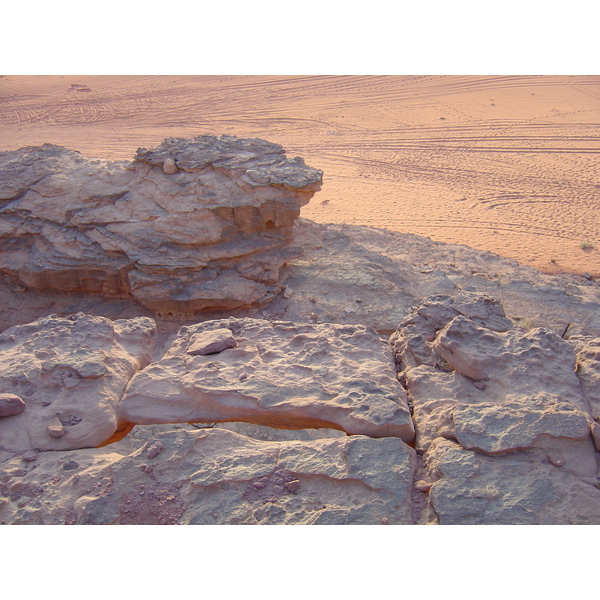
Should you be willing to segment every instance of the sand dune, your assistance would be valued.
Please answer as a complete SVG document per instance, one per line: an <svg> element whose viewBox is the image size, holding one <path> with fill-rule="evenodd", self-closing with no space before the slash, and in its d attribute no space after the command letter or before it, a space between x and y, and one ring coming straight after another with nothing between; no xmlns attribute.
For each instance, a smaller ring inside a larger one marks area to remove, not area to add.
<svg viewBox="0 0 600 600"><path fill-rule="evenodd" d="M109 159L130 159L138 147L154 147L165 137L190 137L203 134L228 134L257 137L282 144L291 156L299 155L325 172L324 187L301 214L314 221L371 225L496 252L549 273L566 272L600 274L600 77L576 76L221 76L0 76L0 151L48 142L79 150L88 156Z"/></svg>

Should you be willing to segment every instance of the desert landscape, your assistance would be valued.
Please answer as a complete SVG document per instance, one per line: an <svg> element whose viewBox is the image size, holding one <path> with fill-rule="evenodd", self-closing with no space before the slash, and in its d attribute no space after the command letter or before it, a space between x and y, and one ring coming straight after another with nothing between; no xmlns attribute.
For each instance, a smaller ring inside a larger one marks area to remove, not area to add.
<svg viewBox="0 0 600 600"><path fill-rule="evenodd" d="M157 146L165 137L189 138L203 134L255 137L281 144L291 156L299 155L325 172L324 185L318 197L301 214L320 223L342 223L380 227L494 252L549 273L568 272L600 276L600 231L599 227L600 77L594 76L181 76L12 76L0 78L0 135L2 151L48 142L77 150L90 157L113 160L130 158L137 148Z"/></svg>
<svg viewBox="0 0 600 600"><path fill-rule="evenodd" d="M0 77L0 520L1 524L356 524L371 525L600 524L600 270L597 221L599 77L185 76L13 76Z"/></svg>

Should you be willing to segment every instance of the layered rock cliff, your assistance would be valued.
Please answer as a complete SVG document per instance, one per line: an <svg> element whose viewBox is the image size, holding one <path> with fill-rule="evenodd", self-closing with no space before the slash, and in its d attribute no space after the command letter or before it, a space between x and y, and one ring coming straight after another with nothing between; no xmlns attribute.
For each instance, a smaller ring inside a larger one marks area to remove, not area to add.
<svg viewBox="0 0 600 600"><path fill-rule="evenodd" d="M168 138L154 150L139 149L133 162L109 162L87 159L77 152L48 144L0 154L0 270L18 279L25 287L74 293L82 292L117 297L131 297L161 316L182 317L206 309L227 309L269 302L280 289L279 269L297 254L289 248L293 225L301 209L320 188L323 172L306 166L301 158L287 159L281 146L256 139L241 139L231 136L201 136L191 140Z"/></svg>

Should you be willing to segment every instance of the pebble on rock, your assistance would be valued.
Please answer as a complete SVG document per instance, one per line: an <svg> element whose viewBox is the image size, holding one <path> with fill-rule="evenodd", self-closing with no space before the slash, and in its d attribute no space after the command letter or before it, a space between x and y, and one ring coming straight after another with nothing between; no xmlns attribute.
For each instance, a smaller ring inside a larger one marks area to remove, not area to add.
<svg viewBox="0 0 600 600"><path fill-rule="evenodd" d="M4 417L16 415L21 413L26 409L26 405L22 398L16 394L6 393L2 393L0 396L0 417Z"/></svg>
<svg viewBox="0 0 600 600"><path fill-rule="evenodd" d="M163 444L159 441L155 441L148 447L146 451L148 458L152 459L152 458L156 457L163 448Z"/></svg>
<svg viewBox="0 0 600 600"><path fill-rule="evenodd" d="M285 486L288 490L289 492L293 494L297 493L298 490L300 486L300 481L298 480L293 480L286 483Z"/></svg>
<svg viewBox="0 0 600 600"><path fill-rule="evenodd" d="M175 162L172 158L166 158L163 163L163 172L166 174L170 175L174 174L178 172L178 168Z"/></svg>
<svg viewBox="0 0 600 600"><path fill-rule="evenodd" d="M432 484L427 482L423 480L418 480L414 485L415 489L420 492L425 492L423 493L429 492L432 486Z"/></svg>
<svg viewBox="0 0 600 600"><path fill-rule="evenodd" d="M64 426L56 416L55 418L51 420L47 427L47 431L50 436L55 438L59 438L63 436L65 432L64 431Z"/></svg>

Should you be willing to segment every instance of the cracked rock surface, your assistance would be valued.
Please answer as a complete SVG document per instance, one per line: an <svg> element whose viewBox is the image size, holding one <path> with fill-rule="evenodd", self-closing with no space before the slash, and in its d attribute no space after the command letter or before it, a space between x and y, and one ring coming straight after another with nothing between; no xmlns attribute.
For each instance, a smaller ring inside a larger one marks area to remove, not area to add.
<svg viewBox="0 0 600 600"><path fill-rule="evenodd" d="M0 477L0 521L18 524L412 524L411 491L416 456L414 450L397 438L374 439L364 436L346 436L335 439L317 439L309 441L260 441L222 429L195 430L179 429L156 434L153 442L142 443L135 451L120 443L97 449L45 453L34 463L26 463L16 458L5 462ZM159 441L162 449L150 459L147 448Z"/></svg>
<svg viewBox="0 0 600 600"><path fill-rule="evenodd" d="M464 293L456 297L436 296L423 300L398 328L390 340L394 349L400 378L405 384L413 410L416 432L416 449L423 456L430 490L430 506L440 523L522 523L598 523L600 514L598 469L599 463L593 433L597 427L591 405L576 371L576 354L573 346L552 332L541 328L525 330L506 321L501 304L483 295ZM591 355L588 341L579 356L580 362Z"/></svg>

